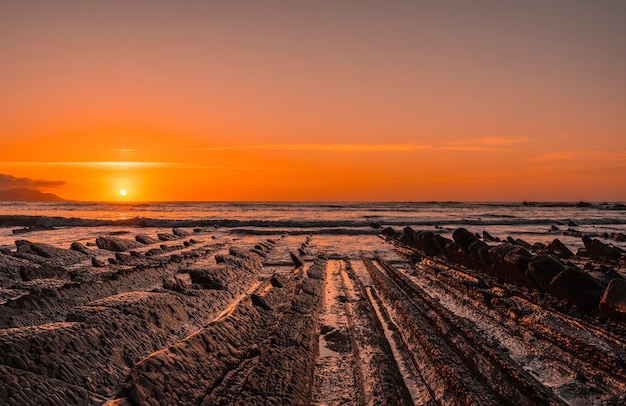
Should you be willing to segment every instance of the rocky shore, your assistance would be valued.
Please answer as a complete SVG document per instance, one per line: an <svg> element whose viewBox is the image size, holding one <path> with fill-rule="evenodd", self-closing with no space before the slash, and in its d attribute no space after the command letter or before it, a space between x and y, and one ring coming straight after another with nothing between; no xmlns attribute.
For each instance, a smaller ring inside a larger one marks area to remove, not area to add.
<svg viewBox="0 0 626 406"><path fill-rule="evenodd" d="M202 227L162 229L154 233L108 233L64 247L22 239L0 253L0 398L10 405L88 405L343 404L347 405L470 404L619 404L626 401L626 258L624 250L586 235L580 236L584 247L573 252L558 239L536 243L457 228L449 239L433 230L377 228L360 235L282 233L278 230L244 236L239 229L216 231ZM19 239L39 229L16 232Z"/></svg>

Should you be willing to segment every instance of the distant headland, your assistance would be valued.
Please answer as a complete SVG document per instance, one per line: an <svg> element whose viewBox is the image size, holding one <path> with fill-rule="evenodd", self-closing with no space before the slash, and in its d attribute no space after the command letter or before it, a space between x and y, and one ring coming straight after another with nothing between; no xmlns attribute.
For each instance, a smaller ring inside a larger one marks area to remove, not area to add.
<svg viewBox="0 0 626 406"><path fill-rule="evenodd" d="M64 199L55 194L51 193L42 192L34 189L24 188L14 188L12 189L0 190L0 201L64 201Z"/></svg>

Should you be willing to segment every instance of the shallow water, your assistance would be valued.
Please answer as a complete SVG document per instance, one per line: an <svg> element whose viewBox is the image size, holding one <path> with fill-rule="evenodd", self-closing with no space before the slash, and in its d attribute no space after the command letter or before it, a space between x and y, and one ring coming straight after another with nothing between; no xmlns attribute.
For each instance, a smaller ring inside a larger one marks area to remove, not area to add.
<svg viewBox="0 0 626 406"><path fill-rule="evenodd" d="M330 234L334 232L346 235L370 234L376 231L372 226L401 228L408 225L418 230L431 230L449 237L455 228L465 227L471 231L481 233L484 229L495 236L521 238L530 243L545 242L558 238L573 249L583 246L580 238L562 235L564 231L571 227L585 234L599 236L603 233L626 233L626 210L614 204L595 204L591 207L578 207L570 203L469 203L447 202L405 203L400 202L378 203L247 203L213 202L131 203L86 203L72 202L48 203L0 202L0 246L12 245L16 238L65 245L73 241L94 239L98 235L119 231L129 231L131 238L137 233L153 234L158 227L203 227L217 233L229 230L241 234L274 232ZM14 236L11 230L33 224L50 225L57 230L32 232ZM552 225L556 225L561 231L550 231ZM626 243L609 241L626 248ZM567 226L571 220L577 226Z"/></svg>

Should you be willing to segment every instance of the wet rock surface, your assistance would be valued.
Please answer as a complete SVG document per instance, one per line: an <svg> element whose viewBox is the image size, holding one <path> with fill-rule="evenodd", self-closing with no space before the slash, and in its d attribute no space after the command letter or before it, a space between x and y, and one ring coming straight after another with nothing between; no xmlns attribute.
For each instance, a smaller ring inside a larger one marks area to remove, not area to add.
<svg viewBox="0 0 626 406"><path fill-rule="evenodd" d="M612 246L588 241L586 257L576 256L557 240L541 245L462 229L452 230L452 239L429 230L380 228L380 236L286 235L268 238L256 232L244 237L240 232L194 230L164 229L136 235L136 241L110 234L77 243L68 249L18 239L15 251L0 253L0 396L7 404L170 405L309 404L377 405L490 404L548 405L569 404L620 404L626 401L626 291L623 255L616 256Z"/></svg>
<svg viewBox="0 0 626 406"><path fill-rule="evenodd" d="M106 236L104 237L97 237L96 242L98 248L118 252L122 252L137 248L141 245L138 242L119 237Z"/></svg>

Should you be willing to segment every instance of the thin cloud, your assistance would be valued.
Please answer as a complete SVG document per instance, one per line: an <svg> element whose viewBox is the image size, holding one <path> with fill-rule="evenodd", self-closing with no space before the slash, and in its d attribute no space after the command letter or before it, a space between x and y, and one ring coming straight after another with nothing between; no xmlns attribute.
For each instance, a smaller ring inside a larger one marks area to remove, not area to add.
<svg viewBox="0 0 626 406"><path fill-rule="evenodd" d="M45 188L58 187L62 186L66 183L65 181L51 180L38 179L24 178L20 178L10 175L4 174L0 174L0 189L30 188Z"/></svg>
<svg viewBox="0 0 626 406"><path fill-rule="evenodd" d="M513 146L530 141L530 138L525 136L521 137L486 136L488 137L480 137L459 139L459 140L450 142L447 146L440 148L443 150L468 151L502 151L510 149Z"/></svg>
<svg viewBox="0 0 626 406"><path fill-rule="evenodd" d="M210 169L259 170L275 170L292 169L284 167L265 167L243 166L211 166L173 162L156 162L134 161L39 161L37 162L16 162L2 163L3 166L68 166L110 169L123 169L146 168L171 168L194 169Z"/></svg>
<svg viewBox="0 0 626 406"><path fill-rule="evenodd" d="M580 159L608 159L612 160L617 159L621 160L626 159L626 151L619 152L595 151L560 151L543 154L536 157L530 158L530 160L535 161L547 162L556 161L564 161Z"/></svg>
<svg viewBox="0 0 626 406"><path fill-rule="evenodd" d="M436 150L475 151L501 151L513 145L529 141L529 137L482 137L478 138L468 138L454 141L442 146L423 144L408 143L388 144L315 144L311 143L297 144L261 144L234 146L220 146L201 148L201 150L211 151L230 150L253 150L260 151L264 150L283 151L302 151L325 152L406 152Z"/></svg>
<svg viewBox="0 0 626 406"><path fill-rule="evenodd" d="M212 147L202 148L202 150L212 150L216 151L223 150L272 150L307 151L330 152L402 152L422 150L432 148L426 145L412 144L409 143L405 144L264 144L252 145L217 147Z"/></svg>
<svg viewBox="0 0 626 406"><path fill-rule="evenodd" d="M150 162L128 161L37 161L35 162L15 162L3 163L3 165L22 166L67 166L90 167L122 168L143 167L165 167L178 165L177 163L161 162Z"/></svg>

